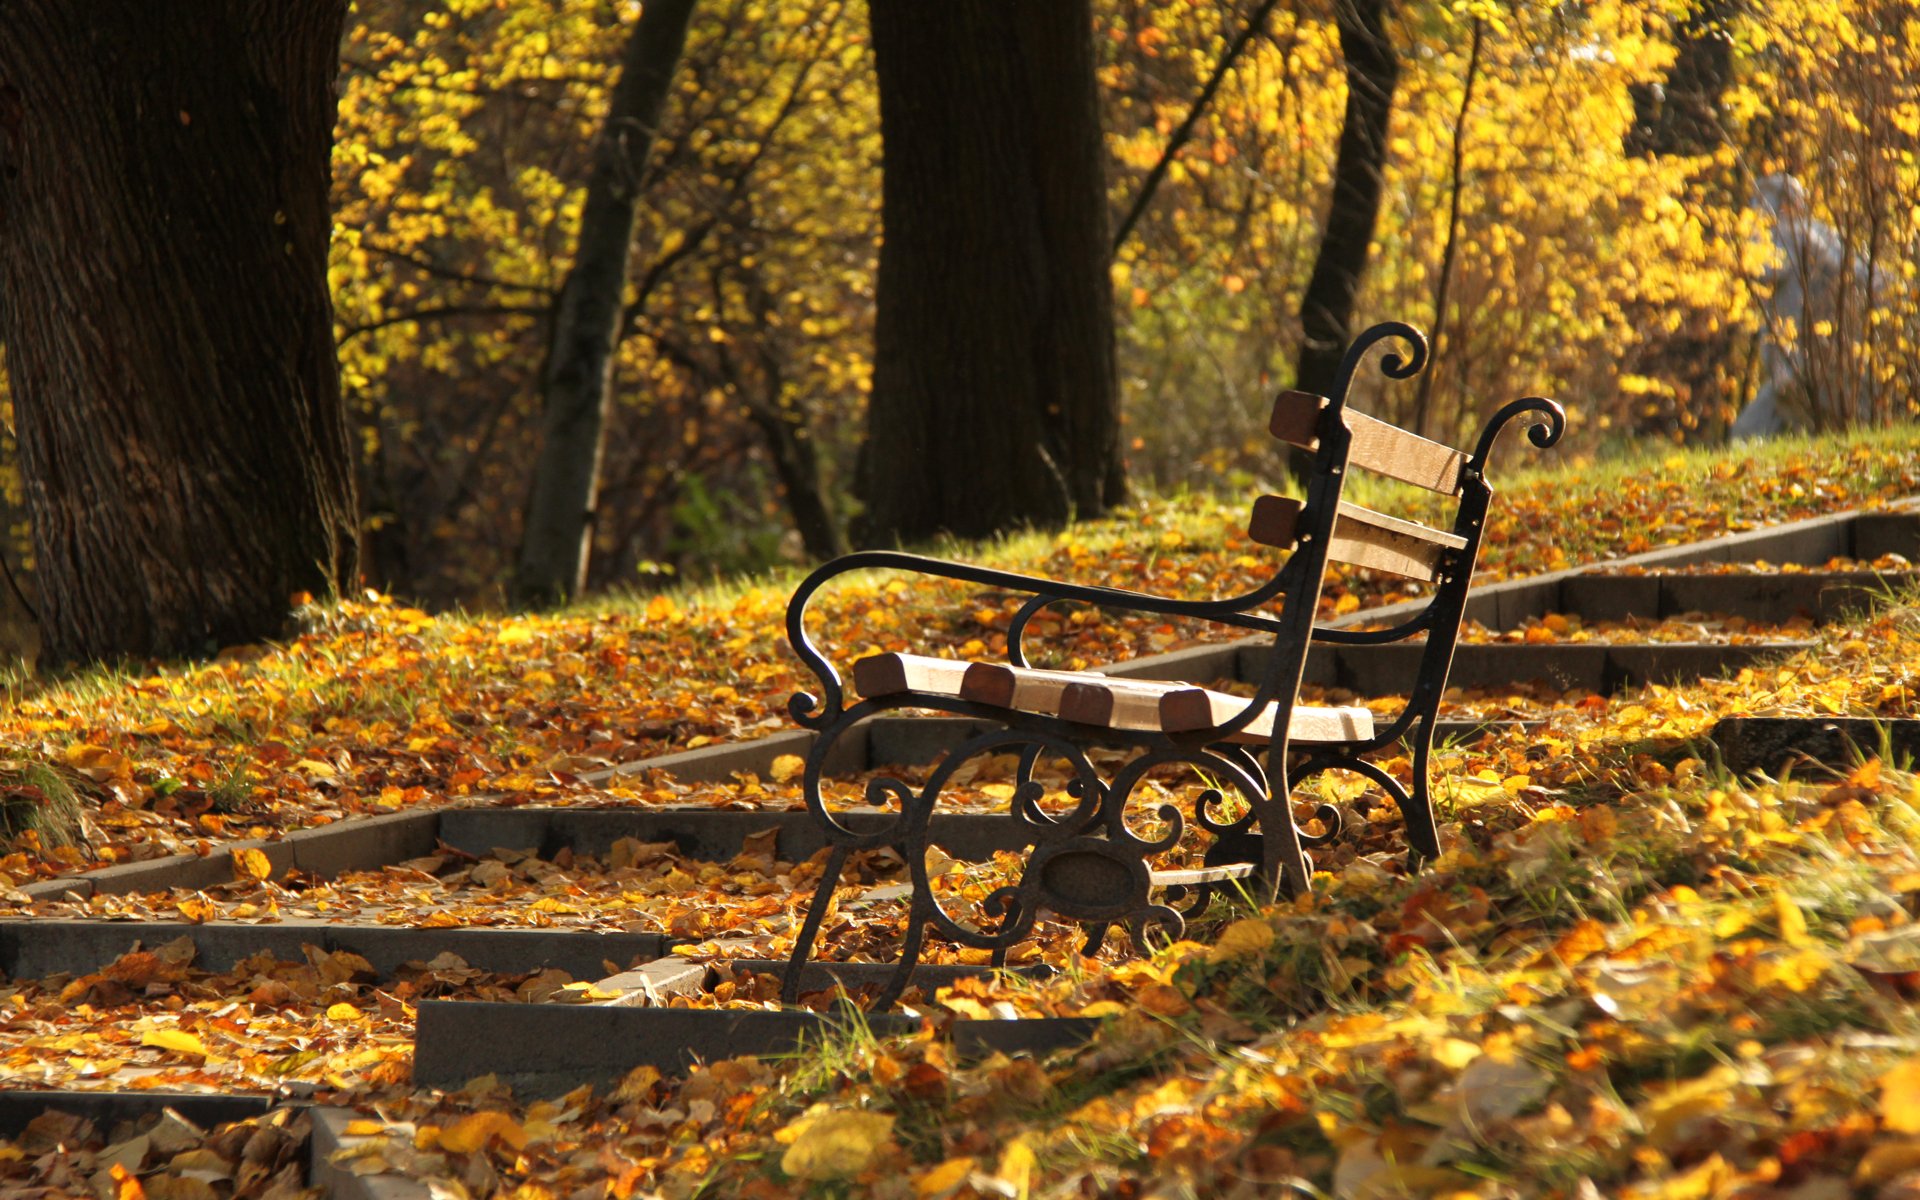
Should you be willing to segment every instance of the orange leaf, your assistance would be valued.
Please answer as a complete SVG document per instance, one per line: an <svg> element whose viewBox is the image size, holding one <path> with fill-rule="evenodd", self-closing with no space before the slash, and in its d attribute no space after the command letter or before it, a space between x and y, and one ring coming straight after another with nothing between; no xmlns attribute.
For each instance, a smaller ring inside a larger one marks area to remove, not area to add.
<svg viewBox="0 0 1920 1200"><path fill-rule="evenodd" d="M494 1136L515 1150L524 1148L528 1139L523 1127L506 1113L497 1111L484 1111L468 1115L451 1127L442 1131L439 1137L440 1148L455 1153L471 1153L485 1146Z"/></svg>
<svg viewBox="0 0 1920 1200"><path fill-rule="evenodd" d="M1579 922L1556 942L1552 953L1563 965L1571 966L1607 948L1604 924L1589 917Z"/></svg>
<svg viewBox="0 0 1920 1200"><path fill-rule="evenodd" d="M115 1200L146 1200L146 1194L137 1176L128 1171L126 1167L119 1163L113 1163L109 1172L115 1187Z"/></svg>
<svg viewBox="0 0 1920 1200"><path fill-rule="evenodd" d="M1156 983L1140 990L1135 998L1141 1008L1156 1015L1166 1017L1176 1017L1190 1011L1191 1005L1185 994L1175 987Z"/></svg>
<svg viewBox="0 0 1920 1200"><path fill-rule="evenodd" d="M263 881L269 878L272 872L272 865L266 854L258 848L235 848L231 853L235 878L241 880L249 879Z"/></svg>

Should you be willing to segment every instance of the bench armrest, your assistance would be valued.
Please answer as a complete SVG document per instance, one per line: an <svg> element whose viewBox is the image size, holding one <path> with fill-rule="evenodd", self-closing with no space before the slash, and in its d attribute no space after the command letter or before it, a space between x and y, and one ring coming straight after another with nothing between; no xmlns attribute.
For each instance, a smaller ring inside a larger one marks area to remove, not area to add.
<svg viewBox="0 0 1920 1200"><path fill-rule="evenodd" d="M836 716L844 706L841 677L807 634L805 620L810 601L821 588L837 576L860 570L892 569L1025 593L1034 597L1020 611L1009 630L1009 657L1015 665L1026 665L1020 639L1031 616L1053 602L1074 601L1106 608L1199 618L1258 631L1276 632L1279 623L1249 610L1281 594L1284 572L1249 593L1213 600L1182 600L1105 586L1074 584L986 567L894 551L861 551L834 559L813 571L796 589L787 608L787 633L794 651L823 684L823 696L800 693L789 702L790 713L803 726L819 728Z"/></svg>

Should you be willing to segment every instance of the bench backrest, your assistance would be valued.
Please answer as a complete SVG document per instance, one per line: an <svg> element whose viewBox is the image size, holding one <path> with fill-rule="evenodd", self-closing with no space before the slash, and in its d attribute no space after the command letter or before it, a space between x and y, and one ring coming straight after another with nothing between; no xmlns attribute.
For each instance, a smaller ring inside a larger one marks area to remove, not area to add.
<svg viewBox="0 0 1920 1200"><path fill-rule="evenodd" d="M1311 641L1374 645L1427 635L1416 676L1409 680L1409 704L1390 727L1373 739L1380 746L1397 739L1418 721L1430 732L1450 668L1492 495L1486 480L1487 460L1502 428L1517 417L1532 417L1529 439L1539 448L1554 445L1565 429L1564 411L1553 401L1531 396L1506 405L1490 418L1471 452L1444 445L1346 407L1343 401L1366 351L1382 339L1395 338L1413 350L1409 357L1387 356L1380 365L1388 378L1407 379L1426 367L1426 340L1409 326L1391 322L1365 331L1347 351L1334 400L1295 390L1276 398L1269 429L1278 439L1316 454L1306 502L1268 495L1257 499L1247 533L1254 541L1300 554L1310 546L1313 530L1325 527L1327 514L1316 510L1317 496L1334 500L1323 558L1435 584L1431 598L1413 617L1389 629L1362 633L1314 627ZM1453 528L1445 530L1383 514L1341 499L1339 486L1321 487L1321 474L1330 472L1341 482L1356 467L1456 499ZM1283 633L1276 647L1275 694L1296 690L1303 661ZM1317 577L1309 589L1316 607L1320 589ZM1293 597L1290 592L1281 622L1288 623Z"/></svg>

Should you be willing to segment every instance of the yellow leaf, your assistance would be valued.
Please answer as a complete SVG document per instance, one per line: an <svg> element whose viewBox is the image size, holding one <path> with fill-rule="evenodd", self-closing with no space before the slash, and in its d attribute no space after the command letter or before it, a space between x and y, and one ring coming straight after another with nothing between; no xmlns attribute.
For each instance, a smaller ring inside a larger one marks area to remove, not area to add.
<svg viewBox="0 0 1920 1200"><path fill-rule="evenodd" d="M1920 1133L1920 1059L1911 1059L1889 1071L1880 1078L1882 1123L1885 1128L1898 1133Z"/></svg>
<svg viewBox="0 0 1920 1200"><path fill-rule="evenodd" d="M919 1177L914 1183L915 1195L922 1200L944 1200L966 1183L976 1167L976 1159L970 1156L964 1156L947 1160Z"/></svg>
<svg viewBox="0 0 1920 1200"><path fill-rule="evenodd" d="M381 1135L389 1131L386 1122L370 1119L357 1119L349 1122L344 1131L345 1135L355 1137Z"/></svg>
<svg viewBox="0 0 1920 1200"><path fill-rule="evenodd" d="M1791 945L1798 946L1807 944L1810 940L1805 916L1796 902L1784 889L1775 889L1774 902L1782 940Z"/></svg>
<svg viewBox="0 0 1920 1200"><path fill-rule="evenodd" d="M1473 1042L1451 1037L1442 1037L1434 1043L1429 1052L1434 1062L1449 1069L1458 1071L1464 1068L1483 1053L1482 1048Z"/></svg>
<svg viewBox="0 0 1920 1200"><path fill-rule="evenodd" d="M623 1103L632 1103L645 1100L662 1077L658 1069L650 1065L640 1065L628 1072L611 1096L612 1101Z"/></svg>
<svg viewBox="0 0 1920 1200"><path fill-rule="evenodd" d="M269 878L272 872L272 865L266 854L258 848L249 847L231 850L231 856L235 878L242 880L250 879L263 881Z"/></svg>
<svg viewBox="0 0 1920 1200"><path fill-rule="evenodd" d="M360 1010L351 1003L343 1002L338 1002L328 1007L325 1014L330 1021L355 1021L360 1019L362 1015Z"/></svg>
<svg viewBox="0 0 1920 1200"><path fill-rule="evenodd" d="M527 1137L522 1126L506 1113L497 1111L485 1111L468 1115L449 1128L442 1130L438 1139L440 1148L453 1153L471 1153L480 1149L496 1136L513 1149L525 1148Z"/></svg>
<svg viewBox="0 0 1920 1200"><path fill-rule="evenodd" d="M1244 918L1233 922L1224 928L1208 955L1208 961L1215 964L1242 958L1260 957L1273 944L1275 937L1273 927L1267 921L1256 918Z"/></svg>
<svg viewBox="0 0 1920 1200"><path fill-rule="evenodd" d="M820 1111L825 1106L817 1106L780 1132L791 1134L791 1142L781 1161L781 1169L791 1177L812 1181L826 1181L850 1177L866 1169L890 1145L894 1116L866 1111Z"/></svg>
<svg viewBox="0 0 1920 1200"><path fill-rule="evenodd" d="M105 747L83 743L68 747L63 755L66 764L97 782L105 782L124 772L129 766L128 761L122 756Z"/></svg>
<svg viewBox="0 0 1920 1200"><path fill-rule="evenodd" d="M1005 1186L1011 1188L1014 1200L1027 1200L1031 1193L1033 1174L1037 1165L1035 1156L1025 1136L1015 1138L1004 1152L995 1173L998 1180Z"/></svg>
<svg viewBox="0 0 1920 1200"><path fill-rule="evenodd" d="M789 754L777 756L772 762L769 772L770 778L777 783L786 783L797 777L804 771L805 761L801 756Z"/></svg>
<svg viewBox="0 0 1920 1200"><path fill-rule="evenodd" d="M337 769L331 764L313 759L299 759L295 766L314 778L331 781L337 777Z"/></svg>
<svg viewBox="0 0 1920 1200"><path fill-rule="evenodd" d="M143 1034L141 1044L176 1053L189 1054L205 1057L208 1053L206 1046L198 1036L190 1032L177 1029L148 1030Z"/></svg>

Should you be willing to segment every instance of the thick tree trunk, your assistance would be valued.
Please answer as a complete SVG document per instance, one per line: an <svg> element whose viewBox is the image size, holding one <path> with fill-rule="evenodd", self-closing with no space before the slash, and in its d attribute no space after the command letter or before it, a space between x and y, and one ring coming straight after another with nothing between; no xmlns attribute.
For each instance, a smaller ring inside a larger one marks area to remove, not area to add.
<svg viewBox="0 0 1920 1200"><path fill-rule="evenodd" d="M1335 12L1345 66L1347 94L1334 171L1331 201L1310 279L1302 298L1303 341L1296 372L1297 389L1328 395L1336 384L1339 365L1349 340L1356 296L1369 258L1381 202L1387 156L1387 136L1399 66L1386 26L1392 0L1336 0Z"/></svg>
<svg viewBox="0 0 1920 1200"><path fill-rule="evenodd" d="M696 0L648 0L632 31L589 178L575 258L559 297L543 384L543 426L513 588L517 604L552 604L579 594L586 584L612 388L611 382L638 210L639 189Z"/></svg>
<svg viewBox="0 0 1920 1200"><path fill-rule="evenodd" d="M874 544L921 538L943 531L972 536L1101 513L1124 496L1114 372L1109 247L1088 0L955 0L932 6L909 0L875 0L871 8L885 154L873 390L858 487L867 508L861 539Z"/></svg>
<svg viewBox="0 0 1920 1200"><path fill-rule="evenodd" d="M293 593L329 594L356 578L356 518L350 443L340 403L327 279L329 152L335 109L332 84L346 0L10 0L0 4L0 338L6 341L48 661L195 654L281 632Z"/></svg>

